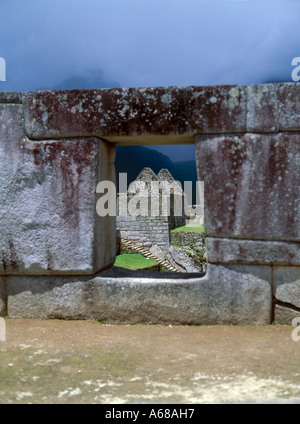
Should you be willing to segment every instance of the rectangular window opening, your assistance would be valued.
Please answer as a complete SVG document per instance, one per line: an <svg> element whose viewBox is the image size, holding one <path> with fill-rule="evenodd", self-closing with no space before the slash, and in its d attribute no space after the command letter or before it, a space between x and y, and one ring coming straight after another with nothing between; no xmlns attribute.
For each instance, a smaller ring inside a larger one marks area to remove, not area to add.
<svg viewBox="0 0 300 424"><path fill-rule="evenodd" d="M117 254L114 266L120 269L120 274L153 278L198 278L204 276L207 268L205 240L204 217L204 186L202 182L198 182L195 157L195 145L176 145L134 146L117 146L115 164L117 188L116 240Z"/></svg>

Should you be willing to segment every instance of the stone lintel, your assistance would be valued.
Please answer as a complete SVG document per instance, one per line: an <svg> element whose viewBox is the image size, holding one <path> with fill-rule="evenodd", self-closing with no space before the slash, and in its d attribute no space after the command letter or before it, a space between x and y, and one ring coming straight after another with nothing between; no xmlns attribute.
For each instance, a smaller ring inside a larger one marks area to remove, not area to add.
<svg viewBox="0 0 300 424"><path fill-rule="evenodd" d="M0 91L0 104L3 103L9 103L18 104L22 104L22 102L23 94L20 92L4 92Z"/></svg>
<svg viewBox="0 0 300 424"><path fill-rule="evenodd" d="M32 139L38 139L83 136L94 136L101 137L118 144L132 144L133 139L138 137L153 137L153 141L149 139L149 143L156 144L161 142L173 144L174 140L180 143L184 142L191 143L194 136L198 133L213 133L242 132L246 130L246 86L233 85L229 86L129 88L86 90L42 91L25 93L23 97L25 116L25 129L28 137Z"/></svg>

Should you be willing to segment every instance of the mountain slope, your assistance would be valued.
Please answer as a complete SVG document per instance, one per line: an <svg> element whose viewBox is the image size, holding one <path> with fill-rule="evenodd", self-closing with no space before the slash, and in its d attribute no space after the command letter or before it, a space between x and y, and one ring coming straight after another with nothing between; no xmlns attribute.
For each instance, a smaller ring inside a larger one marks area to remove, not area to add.
<svg viewBox="0 0 300 424"><path fill-rule="evenodd" d="M119 181L118 182L119 173L127 172L128 184L136 179L141 170L145 167L150 167L156 174L163 168L168 169L174 178L176 180L180 181L182 185L184 181L191 181L195 184L197 180L196 164L195 161L190 161L174 162L165 155L152 149L142 146L117 146L116 151L116 157L115 164L117 180L117 189Z"/></svg>

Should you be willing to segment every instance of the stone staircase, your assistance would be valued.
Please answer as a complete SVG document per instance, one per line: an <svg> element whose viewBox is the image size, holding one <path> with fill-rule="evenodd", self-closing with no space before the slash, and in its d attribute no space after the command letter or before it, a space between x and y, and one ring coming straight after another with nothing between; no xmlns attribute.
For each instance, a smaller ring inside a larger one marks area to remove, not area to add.
<svg viewBox="0 0 300 424"><path fill-rule="evenodd" d="M121 242L126 246L130 248L148 258L154 259L155 260L164 267L169 270L177 272L183 272L181 271L180 271L174 267L168 262L159 258L153 254L151 253L149 249L138 245L131 241L123 238L121 238Z"/></svg>

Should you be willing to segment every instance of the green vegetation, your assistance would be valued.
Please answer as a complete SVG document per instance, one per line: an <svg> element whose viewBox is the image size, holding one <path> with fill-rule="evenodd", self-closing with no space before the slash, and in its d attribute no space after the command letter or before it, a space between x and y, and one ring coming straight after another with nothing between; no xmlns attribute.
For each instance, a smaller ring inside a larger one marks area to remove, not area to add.
<svg viewBox="0 0 300 424"><path fill-rule="evenodd" d="M114 266L131 269L137 269L149 267L156 265L158 264L155 260L146 258L141 254L139 253L132 253L134 254L127 253L123 253L125 254L118 255L115 262Z"/></svg>
<svg viewBox="0 0 300 424"><path fill-rule="evenodd" d="M200 225L196 225L198 226L192 225L188 225L176 228L171 231L175 231L173 232L183 231L192 232L203 233L205 232L203 223Z"/></svg>
<svg viewBox="0 0 300 424"><path fill-rule="evenodd" d="M178 247L186 251L186 253L190 256L194 263L200 270L205 271L207 265L205 243L205 232L204 225L200 224L196 225L191 224L176 228L170 232L174 234L172 235L170 244L176 247ZM196 233L194 236L186 234L187 232Z"/></svg>

